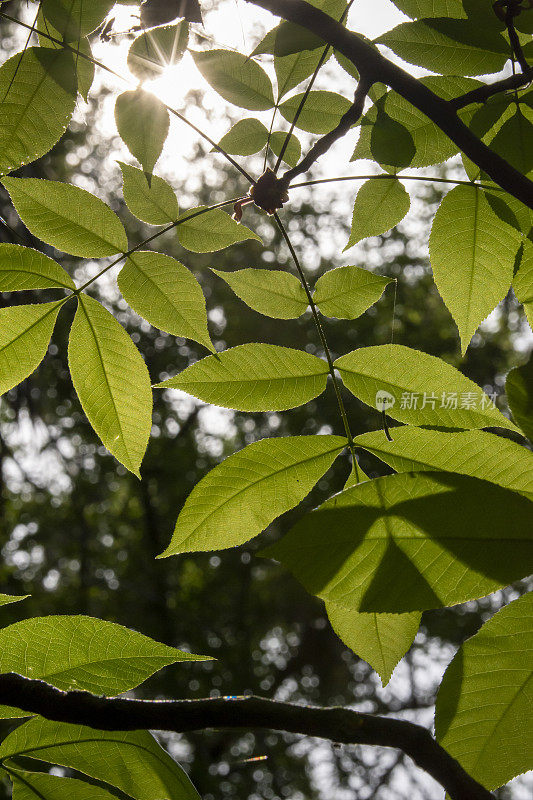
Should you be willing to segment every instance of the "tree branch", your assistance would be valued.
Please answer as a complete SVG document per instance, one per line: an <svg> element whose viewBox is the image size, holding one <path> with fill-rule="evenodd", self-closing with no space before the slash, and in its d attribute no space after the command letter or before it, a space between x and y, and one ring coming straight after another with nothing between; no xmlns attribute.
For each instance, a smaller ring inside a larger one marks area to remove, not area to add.
<svg viewBox="0 0 533 800"><path fill-rule="evenodd" d="M449 101L449 106L455 110L461 109L473 103L482 103L491 97L502 92L520 88L527 85L533 81L533 67L529 67L526 71L511 76L491 84L487 84L470 91Z"/></svg>
<svg viewBox="0 0 533 800"><path fill-rule="evenodd" d="M460 764L439 745L425 728L407 721L378 717L338 707L323 708L278 702L258 697L225 697L213 699L166 701L132 700L100 697L84 692L63 692L44 682L9 673L0 675L0 702L49 719L108 731L161 730L181 733L216 728L237 729L272 729L354 745L373 745L397 748L407 755L445 789L453 800L494 800L494 796L467 774Z"/></svg>
<svg viewBox="0 0 533 800"><path fill-rule="evenodd" d="M384 83L433 121L457 146L461 151L502 188L533 210L533 183L475 136L459 118L450 103L437 95L410 74L388 60L376 49L356 34L346 29L326 14L303 0L246 0L288 21L298 24L316 34L348 58L356 67L360 74L367 76L374 82Z"/></svg>

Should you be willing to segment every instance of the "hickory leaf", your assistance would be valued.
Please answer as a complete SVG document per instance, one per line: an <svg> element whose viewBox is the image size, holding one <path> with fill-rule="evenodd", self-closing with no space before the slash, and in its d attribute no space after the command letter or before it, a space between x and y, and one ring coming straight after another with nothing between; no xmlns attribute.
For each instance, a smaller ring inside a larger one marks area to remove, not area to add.
<svg viewBox="0 0 533 800"><path fill-rule="evenodd" d="M71 376L81 404L92 426L108 450L130 471L139 477L139 469L147 444L151 428L152 396L148 371L139 352L124 329L100 303L86 295L80 295L78 307L70 335L68 353Z"/></svg>
<svg viewBox="0 0 533 800"><path fill-rule="evenodd" d="M392 279L377 275L367 270L353 266L337 267L327 272L319 278L316 284L313 298L323 314L330 317L345 319L355 319L365 312L368 308L378 301L386 287Z"/></svg>
<svg viewBox="0 0 533 800"><path fill-rule="evenodd" d="M78 82L78 90L86 102L88 100L88 95L93 83L95 74L95 66L92 60L93 56L89 42L87 38L83 37L77 41L72 46L76 53L72 54L75 64ZM37 20L37 30L42 32L38 36L39 44L41 47L54 49L65 52L61 44L62 38L62 34L53 27L48 20L44 18L41 7Z"/></svg>
<svg viewBox="0 0 533 800"><path fill-rule="evenodd" d="M38 251L30 248L4 242L0 247L0 292L9 291L52 288L75 289L75 284L69 275L57 262Z"/></svg>
<svg viewBox="0 0 533 800"><path fill-rule="evenodd" d="M15 596L0 593L0 606L1 606L13 603L18 602L25 599L31 595Z"/></svg>
<svg viewBox="0 0 533 800"><path fill-rule="evenodd" d="M285 149L282 160L290 166L293 167L299 162L301 155L301 144L295 135L291 134L286 148ZM277 157L281 152L288 134L286 132L276 131L272 133L270 140L270 148Z"/></svg>
<svg viewBox="0 0 533 800"><path fill-rule="evenodd" d="M533 357L530 356L529 361L521 366L510 371L506 380L506 393L510 409L515 420L529 440L533 443Z"/></svg>
<svg viewBox="0 0 533 800"><path fill-rule="evenodd" d="M104 20L114 4L114 0L72 0L42 0L42 13L47 21L61 34L61 38L71 42L94 31Z"/></svg>
<svg viewBox="0 0 533 800"><path fill-rule="evenodd" d="M226 282L235 293L239 297L252 309L266 316L278 319L290 319L300 317L308 307L308 302L306 294L299 280L291 274L278 270L256 269L246 269L227 272L212 269L212 271Z"/></svg>
<svg viewBox="0 0 533 800"><path fill-rule="evenodd" d="M482 479L523 494L533 501L533 456L530 451L508 439L478 430L455 432L405 426L395 428L391 433L394 441L388 441L381 430L365 433L355 438L356 445L371 452L398 472L444 470Z"/></svg>
<svg viewBox="0 0 533 800"><path fill-rule="evenodd" d="M278 542L261 553L282 562L311 593L347 608L365 612L403 613L448 606L486 595L529 574L533 568L533 546L530 538L533 521L533 503L520 495L478 479L443 472L399 474L364 482L337 495L303 518Z"/></svg>
<svg viewBox="0 0 533 800"><path fill-rule="evenodd" d="M178 261L166 255L152 251L138 251L129 256L118 277L118 286L124 298L134 310L154 326L174 335L193 339L214 353L207 327L207 315L205 301L201 287L192 273Z"/></svg>
<svg viewBox="0 0 533 800"><path fill-rule="evenodd" d="M389 396L386 411L389 416L400 421L417 425L452 428L479 428L496 426L516 430L515 426L495 408L489 398L482 389L450 365L438 358L402 345L389 344L359 348L336 360L335 364L347 388L364 402L380 411L383 407L377 393L384 392Z"/></svg>
<svg viewBox="0 0 533 800"><path fill-rule="evenodd" d="M135 800L199 800L199 796L183 770L157 743L147 731L117 732L98 731L86 727L49 721L39 717L34 717L7 736L0 745L0 759L16 758L19 754L73 769L115 787Z"/></svg>
<svg viewBox="0 0 533 800"><path fill-rule="evenodd" d="M520 242L517 232L498 217L492 210L482 190L468 186L457 186L445 196L434 218L429 242L430 260L436 285L458 327L463 355L478 326L508 292L513 276L513 269Z"/></svg>
<svg viewBox="0 0 533 800"><path fill-rule="evenodd" d="M32 305L19 305L0 309L0 396L17 385L34 371L45 356L62 301Z"/></svg>
<svg viewBox="0 0 533 800"><path fill-rule="evenodd" d="M179 62L187 48L189 35L189 26L185 20L176 25L160 27L142 33L133 42L128 52L127 61L128 67L135 77L142 81L158 79L166 70Z"/></svg>
<svg viewBox="0 0 533 800"><path fill-rule="evenodd" d="M344 250L347 250L366 237L380 235L398 224L405 216L409 210L410 204L409 194L398 179L369 180L360 188L355 200L353 211L352 226L349 240Z"/></svg>
<svg viewBox="0 0 533 800"><path fill-rule="evenodd" d="M71 184L34 178L15 178L9 177L2 180L20 217L30 232L43 241L66 253L87 258L96 258L109 256L126 251L128 246L126 234L119 219L104 202L87 191Z"/></svg>
<svg viewBox="0 0 533 800"><path fill-rule="evenodd" d="M154 167L161 154L169 129L169 112L162 102L152 94L140 88L133 91L124 92L117 98L115 108L115 118L119 134L131 153L140 163L147 176L151 176Z"/></svg>
<svg viewBox="0 0 533 800"><path fill-rule="evenodd" d="M71 53L64 50L58 51L43 47L29 47L22 53L18 53L3 63L0 69L0 97L2 101L2 113L0 117L0 174L4 174L31 162L44 155L52 148L65 132L75 107L77 92L77 82L75 64Z"/></svg>
<svg viewBox="0 0 533 800"><path fill-rule="evenodd" d="M263 149L267 142L268 138L268 129L258 120L254 118L247 118L237 122L222 138L218 144L222 149L231 154L246 156L254 154Z"/></svg>
<svg viewBox="0 0 533 800"><path fill-rule="evenodd" d="M513 281L513 288L519 302L523 304L524 312L531 327L533 330L533 244L527 240L523 240L518 270L514 276Z"/></svg>
<svg viewBox="0 0 533 800"><path fill-rule="evenodd" d="M161 557L187 552L221 549L237 546L259 534L277 517L300 503L331 465L347 444L347 440L337 435L280 437L260 440L229 456L202 479L191 492L178 518L171 542Z"/></svg>
<svg viewBox="0 0 533 800"><path fill-rule="evenodd" d="M167 225L177 220L179 211L177 198L171 186L164 179L153 175L149 186L146 176L142 170L119 161L123 177L123 193L126 204L131 212L139 219L153 225Z"/></svg>
<svg viewBox="0 0 533 800"><path fill-rule="evenodd" d="M242 411L280 411L301 405L316 397L324 391L328 373L328 366L326 361L303 351L264 343L249 343L234 347L196 362L178 375L156 385L156 388L173 388L182 390L205 402Z"/></svg>
<svg viewBox="0 0 533 800"><path fill-rule="evenodd" d="M420 612L396 614L361 613L332 602L327 602L326 609L331 626L339 637L353 652L372 666L380 676L383 686L388 683L397 664L410 647L419 628L421 617Z"/></svg>
<svg viewBox="0 0 533 800"><path fill-rule="evenodd" d="M351 103L341 95L333 92L321 90L309 91L305 104L296 124L299 129L315 134L323 134L327 133L337 126L345 113L350 109ZM289 123L293 122L303 96L301 92L280 104L279 110L282 115Z"/></svg>
<svg viewBox="0 0 533 800"><path fill-rule="evenodd" d="M226 50L211 49L206 51L192 53L196 65L204 77L216 92L227 101L240 107L255 111L268 110L274 106L274 99L272 85L268 76L259 64L244 55Z"/></svg>
<svg viewBox="0 0 533 800"><path fill-rule="evenodd" d="M178 238L182 246L190 251L205 253L224 249L235 243L250 239L262 241L259 236L244 225L237 222L221 209L213 209L201 214L207 207L200 206L184 212L177 230Z"/></svg>
<svg viewBox="0 0 533 800"><path fill-rule="evenodd" d="M435 719L436 736L441 745L456 759L470 775L489 789L494 789L533 767L533 731L531 721L531 695L533 691L533 592L524 595L500 610L472 637L463 644L447 669L437 696Z"/></svg>
<svg viewBox="0 0 533 800"><path fill-rule="evenodd" d="M13 769L10 764L9 775L13 783L13 800L114 800L116 796L99 786L85 782L79 779L59 777L45 773L31 772Z"/></svg>

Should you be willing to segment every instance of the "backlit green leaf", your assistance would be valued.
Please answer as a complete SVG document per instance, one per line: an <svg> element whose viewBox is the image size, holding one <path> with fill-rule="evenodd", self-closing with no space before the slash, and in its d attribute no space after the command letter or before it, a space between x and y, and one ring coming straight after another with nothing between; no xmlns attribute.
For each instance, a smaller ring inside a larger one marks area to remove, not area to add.
<svg viewBox="0 0 533 800"><path fill-rule="evenodd" d="M4 594L0 594L0 605L5 605L17 602L26 599L30 595L19 596L15 596Z"/></svg>
<svg viewBox="0 0 533 800"><path fill-rule="evenodd" d="M105 203L87 191L76 186L57 181L29 178L22 179L8 177L2 181L9 193L17 212L28 229L41 240L69 254L87 258L99 258L126 251L128 246L126 234L118 218Z"/></svg>
<svg viewBox="0 0 533 800"><path fill-rule="evenodd" d="M436 736L441 745L454 757L473 778L490 790L501 786L514 777L533 768L533 731L531 719L531 697L533 690L533 592L523 596L501 609L472 637L463 644L447 669L437 696L435 719Z"/></svg>
<svg viewBox="0 0 533 800"><path fill-rule="evenodd" d="M299 129L315 134L323 134L327 133L337 126L341 119L352 105L345 97L333 92L321 90L309 91L302 111L299 116L296 125ZM279 108L281 114L289 123L293 122L304 93L300 93L283 102Z"/></svg>
<svg viewBox="0 0 533 800"><path fill-rule="evenodd" d="M307 310L308 302L306 294L299 280L291 274L278 270L256 269L245 269L232 272L225 272L212 269L214 273L224 280L232 289L249 307L262 314L277 319L288 319L300 317Z"/></svg>
<svg viewBox="0 0 533 800"><path fill-rule="evenodd" d="M153 225L167 225L177 220L179 211L177 198L171 186L163 179L157 176L152 176L150 186L143 171L137 168L118 161L123 175L123 192L125 201L130 211L139 219Z"/></svg>
<svg viewBox="0 0 533 800"><path fill-rule="evenodd" d="M42 0L42 12L44 16L66 41L73 41L92 32L102 23L114 4L114 0L72 0Z"/></svg>
<svg viewBox="0 0 533 800"><path fill-rule="evenodd" d="M346 608L339 604L327 602L326 609L331 625L339 637L353 652L372 666L380 676L383 686L388 683L397 664L410 647L419 628L421 616L420 612L400 614L386 614L362 613Z"/></svg>
<svg viewBox="0 0 533 800"><path fill-rule="evenodd" d="M227 101L237 106L251 110L267 110L273 107L274 99L271 81L263 69L256 62L242 54L226 50L213 49L205 51L192 53L196 65L204 77L217 93Z"/></svg>
<svg viewBox="0 0 533 800"><path fill-rule="evenodd" d="M222 149L231 154L246 156L259 152L266 145L268 138L268 130L259 120L252 118L249 118L238 121L220 140L219 145Z"/></svg>
<svg viewBox="0 0 533 800"><path fill-rule="evenodd" d="M529 361L521 366L510 371L507 377L506 384L506 392L508 401L513 417L524 433L533 444L533 357L530 356Z"/></svg>
<svg viewBox="0 0 533 800"><path fill-rule="evenodd" d="M201 206L190 209L182 214L183 221L177 228L177 232L180 243L183 247L194 252L212 252L224 249L235 243L250 239L254 239L261 242L261 238L244 225L235 221L225 212L220 209L214 209L201 214L197 212L205 211L206 206Z"/></svg>
<svg viewBox="0 0 533 800"><path fill-rule="evenodd" d="M90 784L78 779L58 777L50 774L15 770L10 766L9 776L13 782L13 800L112 800L116 797L101 787Z"/></svg>
<svg viewBox="0 0 533 800"><path fill-rule="evenodd" d="M364 482L337 495L303 518L280 541L264 550L262 554L280 561L302 582L308 591L324 599L358 611L400 613L448 606L486 595L529 574L533 568L533 545L531 538L533 503L520 495L478 479L441 472L428 473L404 473Z"/></svg>
<svg viewBox="0 0 533 800"><path fill-rule="evenodd" d="M304 351L262 343L250 343L237 346L198 361L176 376L156 385L156 388L177 388L205 402L242 411L284 410L301 405L316 397L324 391L328 372L327 362Z"/></svg>
<svg viewBox="0 0 533 800"><path fill-rule="evenodd" d="M55 287L69 289L75 289L75 284L69 275L58 263L36 250L15 244L3 243L0 247L0 292L8 291L51 288Z"/></svg>
<svg viewBox="0 0 533 800"><path fill-rule="evenodd" d="M492 210L482 190L471 186L457 186L448 193L442 201L433 221L429 243L431 267L438 290L457 324L461 341L461 348L464 355L475 330L507 293L513 278L513 269L520 242L517 232L500 219Z"/></svg>
<svg viewBox="0 0 533 800"><path fill-rule="evenodd" d="M115 108L115 118L119 134L134 157L140 162L145 173L150 176L161 153L168 134L170 121L168 110L159 99L150 93L139 88L134 91L128 91L123 93L117 98Z"/></svg>
<svg viewBox="0 0 533 800"><path fill-rule="evenodd" d="M301 144L295 135L291 134L286 148L282 160L292 167L296 165L299 161L301 156ZM276 131L272 133L270 141L270 147L273 153L278 157L283 147L288 133L280 131Z"/></svg>
<svg viewBox="0 0 533 800"><path fill-rule="evenodd" d="M178 518L172 540L162 557L187 552L230 548L242 544L260 533L276 518L302 501L348 443L342 436L309 436L280 437L258 441L231 455L202 479L191 492Z"/></svg>
<svg viewBox="0 0 533 800"><path fill-rule="evenodd" d="M192 273L178 261L166 255L151 251L137 251L128 258L118 277L118 286L125 299L134 310L154 326L174 335L192 339L202 344L210 351L214 352L207 328L207 317L205 301L202 289Z"/></svg>
<svg viewBox="0 0 533 800"><path fill-rule="evenodd" d="M413 19L435 17L442 17L463 18L467 17L462 0L392 0L397 7L405 14Z"/></svg>
<svg viewBox="0 0 533 800"><path fill-rule="evenodd" d="M11 758L23 752L26 757L32 757L58 765L71 768L117 788L135 800L198 800L199 796L181 767L160 747L147 731L119 732L96 731L90 728L48 721L40 717L34 717L5 738L0 747L0 759Z"/></svg>
<svg viewBox="0 0 533 800"><path fill-rule="evenodd" d="M399 223L409 211L410 203L410 197L400 181L396 179L384 179L380 180L369 180L361 186L355 199L350 237L348 243L344 249L346 251L363 239L370 236L376 236L386 232Z"/></svg>
<svg viewBox="0 0 533 800"><path fill-rule="evenodd" d="M504 38L498 31L477 25L469 20L441 18L402 23L379 37L375 42L385 45L406 61L436 72L451 75L480 75L500 71L509 57L509 47Z"/></svg>
<svg viewBox="0 0 533 800"><path fill-rule="evenodd" d="M73 56L65 50L58 51L42 47L28 47L24 53L18 53L3 63L0 69L0 95L2 99L2 113L0 117L0 174L4 174L31 162L44 155L52 148L65 132L75 107L77 92L77 79Z"/></svg>
<svg viewBox="0 0 533 800"><path fill-rule="evenodd" d="M319 278L315 287L314 300L324 315L331 317L343 319L356 319L372 305L378 301L387 285L392 282L390 278L386 278L361 268L353 266L346 266L330 270Z"/></svg>
<svg viewBox="0 0 533 800"><path fill-rule="evenodd" d="M394 428L391 432L394 441L388 441L382 430L362 434L355 439L356 445L371 452L398 472L444 470L483 479L523 494L533 501L533 455L529 450L508 439L478 430L457 432L441 431L406 426Z"/></svg>
<svg viewBox="0 0 533 800"><path fill-rule="evenodd" d="M80 295L78 309L73 323L69 341L69 365L74 386L89 421L107 449L129 470L138 476L141 462L148 442L151 426L152 396L148 371L139 352L124 329L101 304L86 295Z"/></svg>
<svg viewBox="0 0 533 800"><path fill-rule="evenodd" d="M533 124L517 106L512 116L506 120L490 143L490 147L524 175L528 175L533 169Z"/></svg>
<svg viewBox="0 0 533 800"><path fill-rule="evenodd" d="M76 51L72 55L75 64L78 81L78 91L87 102L88 95L93 83L95 74L95 67L92 61L92 52L89 42L85 36L71 45L73 51ZM41 8L38 15L36 29L42 32L38 37L40 46L43 47L63 51L61 33L54 28L44 16ZM53 38L58 41L52 41Z"/></svg>
<svg viewBox="0 0 533 800"><path fill-rule="evenodd" d="M46 354L55 323L62 301L30 305L19 305L0 309L0 396L26 378L36 369Z"/></svg>
<svg viewBox="0 0 533 800"><path fill-rule="evenodd" d="M364 402L379 410L383 410L383 401L378 394L384 392L388 395L385 411L389 416L400 421L420 426L425 425L438 427L461 428L503 427L516 430L515 426L497 410L482 389L450 365L438 358L402 345L389 344L360 348L338 359L335 363L347 388Z"/></svg>
<svg viewBox="0 0 533 800"><path fill-rule="evenodd" d="M128 67L135 77L142 81L156 79L162 75L165 70L179 62L188 46L189 28L188 23L184 20L176 25L155 28L142 33L134 41L129 50L127 60Z"/></svg>
<svg viewBox="0 0 533 800"><path fill-rule="evenodd" d="M519 268L513 279L513 286L517 299L523 305L524 311L531 327L533 330L533 244L526 240L522 240L522 251L520 259Z"/></svg>

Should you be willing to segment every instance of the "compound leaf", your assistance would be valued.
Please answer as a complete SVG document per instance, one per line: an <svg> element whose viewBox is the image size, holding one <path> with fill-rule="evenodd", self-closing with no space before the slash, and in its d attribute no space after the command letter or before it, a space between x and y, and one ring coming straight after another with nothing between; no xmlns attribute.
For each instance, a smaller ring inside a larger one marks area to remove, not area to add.
<svg viewBox="0 0 533 800"><path fill-rule="evenodd" d="M177 388L205 402L242 411L280 411L301 405L316 397L324 391L328 373L328 365L324 360L300 350L263 343L249 343L234 347L196 362L178 375L156 385L156 388Z"/></svg>
<svg viewBox="0 0 533 800"><path fill-rule="evenodd" d="M529 574L533 568L533 546L531 541L533 503L520 495L479 479L443 472L428 473L404 473L368 481L343 491L300 520L285 537L261 553L284 563L312 594L354 610L368 612L402 613L444 607L486 595Z"/></svg>
<svg viewBox="0 0 533 800"><path fill-rule="evenodd" d="M137 251L128 258L118 277L118 286L124 298L132 308L152 325L174 335L192 339L200 343L213 353L214 349L208 333L206 305L202 289L193 274L181 263L169 256L153 251Z"/></svg>
<svg viewBox="0 0 533 800"><path fill-rule="evenodd" d="M96 258L110 256L127 250L128 246L126 234L119 219L105 203L87 191L71 184L34 178L15 178L9 177L2 180L18 213L25 225L36 237L58 249L69 254L86 258Z"/></svg>
<svg viewBox="0 0 533 800"><path fill-rule="evenodd" d="M86 295L80 295L79 304L70 335L68 353L72 380L82 406L92 426L106 447L128 470L139 476L139 469L147 444L151 428L152 396L148 371L139 352L124 329L101 304Z"/></svg>
<svg viewBox="0 0 533 800"><path fill-rule="evenodd" d="M249 268L232 272L225 272L213 269L211 270L226 282L237 295L252 309L266 316L278 319L290 319L300 317L307 309L308 303L306 294L300 282L295 276L279 270L253 269Z"/></svg>
<svg viewBox="0 0 533 800"><path fill-rule="evenodd" d="M280 437L258 441L231 455L204 477L191 492L178 518L171 542L161 557L187 552L223 549L240 545L262 532L275 518L294 507L307 495L348 443L343 437L329 435Z"/></svg>
<svg viewBox="0 0 533 800"><path fill-rule="evenodd" d="M489 789L494 789L533 767L533 730L531 720L531 695L533 691L533 593L528 593L502 608L472 637L463 644L446 671L437 696L435 719L436 736L440 743L463 767L470 775Z"/></svg>

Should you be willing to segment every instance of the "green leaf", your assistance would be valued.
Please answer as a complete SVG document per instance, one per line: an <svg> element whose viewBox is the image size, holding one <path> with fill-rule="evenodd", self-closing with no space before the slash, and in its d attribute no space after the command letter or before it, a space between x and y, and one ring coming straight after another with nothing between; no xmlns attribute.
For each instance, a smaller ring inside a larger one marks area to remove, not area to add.
<svg viewBox="0 0 533 800"><path fill-rule="evenodd" d="M522 112L518 105L512 116L506 120L490 143L490 147L524 175L528 175L533 169L533 124Z"/></svg>
<svg viewBox="0 0 533 800"><path fill-rule="evenodd" d="M0 594L0 605L5 605L21 601L29 597L31 595L17 596L13 596L5 594Z"/></svg>
<svg viewBox="0 0 533 800"><path fill-rule="evenodd" d="M0 292L9 291L52 288L54 287L74 290L76 288L74 282L65 270L55 261L34 249L10 243L2 243L0 247Z"/></svg>
<svg viewBox="0 0 533 800"><path fill-rule="evenodd" d="M527 240L523 240L522 245L522 252L520 258L519 268L514 277L513 282L513 286L517 299L523 305L524 311L531 327L533 330L533 244Z"/></svg>
<svg viewBox="0 0 533 800"><path fill-rule="evenodd" d="M410 198L402 183L396 179L385 179L375 180L371 179L362 185L355 199L350 237L344 251L349 249L363 239L370 236L376 236L384 233L397 225L405 216L408 212L410 207Z"/></svg>
<svg viewBox="0 0 533 800"><path fill-rule="evenodd" d="M56 181L30 178L21 179L9 177L2 180L20 217L30 232L43 241L64 252L86 258L100 258L127 251L128 246L127 237L120 221L107 205L87 191L76 186Z"/></svg>
<svg viewBox="0 0 533 800"><path fill-rule="evenodd" d="M389 344L360 348L338 359L335 363L347 388L364 402L380 411L384 407L377 394L384 392L391 396L386 403L386 411L389 416L400 421L420 426L424 425L451 428L467 428L500 427L517 430L515 426L495 408L489 398L480 387L441 359L402 345Z"/></svg>
<svg viewBox="0 0 533 800"><path fill-rule="evenodd" d="M199 800L199 796L181 767L160 747L147 731L119 732L96 731L90 728L49 721L39 717L34 717L7 736L0 745L0 759L13 758L20 754L74 769L117 788L135 800Z"/></svg>
<svg viewBox="0 0 533 800"><path fill-rule="evenodd" d="M401 614L388 614L360 613L335 603L327 602L326 609L331 625L339 637L353 652L372 666L380 676L383 687L388 683L397 664L410 647L419 628L421 617L420 612Z"/></svg>
<svg viewBox="0 0 533 800"><path fill-rule="evenodd" d="M439 73L451 75L482 75L500 71L509 57L509 45L498 31L485 27L480 27L469 20L443 19L420 20L401 24L377 38L376 43L385 45L407 62Z"/></svg>
<svg viewBox="0 0 533 800"><path fill-rule="evenodd" d="M533 592L522 596L499 611L472 637L463 644L446 671L437 696L435 719L436 736L441 745L455 758L471 776L489 789L494 789L533 767L533 731L531 721L531 697L533 690L533 633L531 622L533 611Z"/></svg>
<svg viewBox="0 0 533 800"><path fill-rule="evenodd" d="M94 31L102 23L114 4L114 0L72 0L42 0L42 12L44 16L66 41L73 41Z"/></svg>
<svg viewBox="0 0 533 800"><path fill-rule="evenodd" d="M194 655L157 642L137 632L113 623L87 616L61 616L53 615L23 620L0 630L0 670L4 673L12 672L34 679L41 679L62 690L80 690L113 696L133 689L163 667L179 662L210 660L206 657Z"/></svg>
<svg viewBox="0 0 533 800"><path fill-rule="evenodd" d="M9 771L9 776L13 782L13 800L114 800L116 795L111 794L103 788L78 779L58 777L50 774L15 770L10 764Z"/></svg>
<svg viewBox="0 0 533 800"><path fill-rule="evenodd" d="M0 174L4 174L31 162L44 155L57 143L66 130L75 107L77 92L77 80L73 56L65 50L58 51L40 47L29 47L22 53L18 53L3 63L0 69L0 96L3 100L0 121Z"/></svg>
<svg viewBox="0 0 533 800"><path fill-rule="evenodd" d="M350 102L342 96L333 92L321 90L309 91L305 104L296 124L299 129L315 134L324 134L329 132L337 126L341 119L351 106ZM283 102L278 109L287 122L292 123L304 94L300 93Z"/></svg>
<svg viewBox="0 0 533 800"><path fill-rule="evenodd" d="M301 144L295 135L291 134L283 156L283 161L293 168L299 162L301 155ZM272 133L270 141L270 147L273 153L277 156L279 156L288 134L285 132L277 131Z"/></svg>
<svg viewBox="0 0 533 800"><path fill-rule="evenodd" d="M123 179L123 193L126 204L131 212L139 219L153 225L166 225L176 221L179 213L178 202L172 187L163 179L157 176L152 176L150 186L143 171L135 167L126 164L122 162L118 162L122 171Z"/></svg>
<svg viewBox="0 0 533 800"><path fill-rule="evenodd" d="M95 74L95 66L91 59L93 58L91 48L88 39L83 37L74 44L72 48L76 51L72 56L74 60L78 79L78 90L86 102L88 99L88 95L93 83ZM38 37L40 47L53 49L65 52L61 44L62 34L54 28L44 16L41 7L37 19L36 29L43 32ZM59 41L52 41L47 37L52 37Z"/></svg>
<svg viewBox="0 0 533 800"><path fill-rule="evenodd" d="M108 450L130 471L139 477L139 469L147 444L151 428L152 396L148 371L139 352L123 328L101 304L86 295L80 295L79 304L70 335L68 353L72 380L82 406L92 426Z"/></svg>
<svg viewBox="0 0 533 800"><path fill-rule="evenodd" d="M529 361L521 366L510 371L506 380L506 390L508 402L513 416L515 420L529 440L533 443L533 359L531 356Z"/></svg>
<svg viewBox="0 0 533 800"><path fill-rule="evenodd" d="M486 595L529 574L533 568L533 547L531 540L533 503L518 494L477 479L449 473L404 473L364 482L337 495L303 518L278 542L262 551L262 555L281 561L309 591L326 601L364 612L402 613L444 607Z"/></svg>
<svg viewBox="0 0 533 800"><path fill-rule="evenodd" d="M533 456L529 450L508 439L477 430L459 432L441 431L406 426L394 428L391 432L394 441L388 441L382 430L362 434L355 439L356 445L371 452L398 472L444 470L482 479L523 494L533 501Z"/></svg>
<svg viewBox="0 0 533 800"><path fill-rule="evenodd" d="M257 269L246 269L227 272L211 269L214 273L224 280L231 288L250 308L266 316L278 319L291 319L299 317L305 312L308 306L307 296L299 280L291 274L279 270Z"/></svg>
<svg viewBox="0 0 533 800"><path fill-rule="evenodd" d="M174 388L182 390L207 403L243 411L278 411L296 407L305 403L321 394L325 389L328 372L327 361L300 350L263 343L249 343L234 347L196 362L178 375L156 385L156 388Z"/></svg>
<svg viewBox="0 0 533 800"><path fill-rule="evenodd" d="M465 18L467 17L462 0L392 0L395 5L404 13L413 19L435 17L442 17Z"/></svg>
<svg viewBox="0 0 533 800"><path fill-rule="evenodd" d="M365 269L353 266L345 266L330 270L319 278L315 287L314 300L324 315L341 319L355 319L365 312L368 308L378 301L387 285L392 282L392 279L377 275Z"/></svg>
<svg viewBox="0 0 533 800"><path fill-rule="evenodd" d="M376 161L386 170L393 173L409 165L416 156L416 150L412 135L404 125L393 119L383 110L384 99L380 99L376 105L362 118L360 135L350 161L365 159Z"/></svg>
<svg viewBox="0 0 533 800"><path fill-rule="evenodd" d="M204 477L191 492L178 518L172 540L160 558L180 553L230 548L242 544L262 532L275 519L301 502L328 469L347 444L347 440L337 435L280 437L258 441L231 455Z"/></svg>
<svg viewBox="0 0 533 800"><path fill-rule="evenodd" d="M151 93L139 88L133 91L124 92L117 98L115 106L115 118L119 134L134 157L140 162L145 173L151 177L154 167L161 154L168 134L170 122L168 110L160 100Z"/></svg>
<svg viewBox="0 0 533 800"><path fill-rule="evenodd" d="M261 238L247 227L235 221L226 213L220 209L209 210L207 206L201 206L190 209L182 214L182 220L177 229L178 239L183 247L194 252L212 252L224 249L233 244L249 239L254 239L262 243Z"/></svg>
<svg viewBox="0 0 533 800"><path fill-rule="evenodd" d="M476 329L508 292L513 278L513 269L520 242L518 234L492 211L483 191L473 186L457 186L444 197L433 221L429 243L430 259L434 277L438 290L456 322L461 340L461 350L464 354Z"/></svg>
<svg viewBox="0 0 533 800"><path fill-rule="evenodd" d="M192 273L178 261L166 255L151 251L137 251L128 258L118 277L118 286L124 298L132 308L152 325L171 334L195 340L212 352L215 352L207 328L207 317L205 300L201 287Z"/></svg>
<svg viewBox="0 0 533 800"><path fill-rule="evenodd" d="M256 62L242 54L225 50L213 49L201 52L191 52L195 63L203 76L216 92L227 101L237 106L251 110L268 110L274 106L274 100L272 84L267 74Z"/></svg>
<svg viewBox="0 0 533 800"><path fill-rule="evenodd" d="M258 120L254 118L248 118L239 121L223 136L218 145L228 153L237 155L248 156L259 152L266 145L268 138L268 129Z"/></svg>
<svg viewBox="0 0 533 800"><path fill-rule="evenodd" d="M63 301L31 305L19 305L0 309L0 395L2 395L30 375L38 366L46 354L57 316Z"/></svg>
<svg viewBox="0 0 533 800"><path fill-rule="evenodd" d="M162 75L165 70L179 62L187 48L189 36L189 27L187 21L183 20L180 24L156 28L142 33L133 42L128 52L127 61L128 67L134 76L142 81L156 79Z"/></svg>

